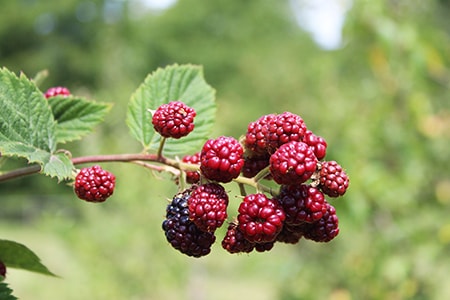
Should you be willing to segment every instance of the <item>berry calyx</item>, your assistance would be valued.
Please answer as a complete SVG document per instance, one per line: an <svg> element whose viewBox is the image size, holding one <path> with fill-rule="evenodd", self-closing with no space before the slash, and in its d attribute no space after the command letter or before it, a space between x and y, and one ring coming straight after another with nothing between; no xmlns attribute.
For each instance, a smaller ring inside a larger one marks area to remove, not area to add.
<svg viewBox="0 0 450 300"><path fill-rule="evenodd" d="M202 174L208 179L224 183L230 182L233 179L238 177L244 164L243 153L243 149L237 140L232 137L222 136L216 139L210 139L203 145L200 157L201 161L200 168Z"/></svg>
<svg viewBox="0 0 450 300"><path fill-rule="evenodd" d="M189 214L188 201L191 194L191 190L188 190L174 196L171 202L166 209L166 218L162 224L162 228L165 234L167 240L171 245L175 249L186 255L194 257L201 257L210 253L212 244L214 243L216 238L213 233L202 231L190 220Z"/></svg>
<svg viewBox="0 0 450 300"><path fill-rule="evenodd" d="M74 190L77 196L81 199L90 202L103 202L113 194L115 186L115 176L111 173L102 169L99 165L94 165L94 166L86 168L81 169L76 176L74 184Z"/></svg>
<svg viewBox="0 0 450 300"><path fill-rule="evenodd" d="M317 165L317 159L310 147L306 143L293 141L282 145L272 154L269 161L270 163L270 171L275 181L280 184L291 185L300 184L308 180L312 175L316 169Z"/></svg>
<svg viewBox="0 0 450 300"><path fill-rule="evenodd" d="M327 209L325 197L319 189L304 184L298 185L282 186L279 194L276 198L281 205L286 215L286 219L285 223L291 226L296 226L301 225L305 222L312 223L322 218Z"/></svg>
<svg viewBox="0 0 450 300"><path fill-rule="evenodd" d="M201 231L214 232L217 228L221 227L227 216L228 196L225 190L221 185L214 183L208 183L197 187L193 190L188 201L189 215L191 220Z"/></svg>
<svg viewBox="0 0 450 300"><path fill-rule="evenodd" d="M239 214L238 215L239 228L243 233L245 238L251 242L260 243L273 242L278 234L282 229L285 218L285 214L281 206L276 200L270 199L264 194L258 193L256 194L251 194L246 196L241 203L238 209Z"/></svg>
<svg viewBox="0 0 450 300"><path fill-rule="evenodd" d="M173 101L166 104L161 105L153 114L152 119L152 123L155 130L162 136L166 138L170 138L169 137L177 139L187 135L194 129L194 120L196 113L194 109L179 101Z"/></svg>
<svg viewBox="0 0 450 300"><path fill-rule="evenodd" d="M45 98L47 99L51 97L59 96L63 96L66 97L72 94L70 92L66 87L58 86L56 87L52 87L47 90L44 94Z"/></svg>
<svg viewBox="0 0 450 300"><path fill-rule="evenodd" d="M321 167L319 177L320 182L319 186L323 193L331 197L338 197L344 195L349 185L349 179L347 175L341 166L335 161L326 161L321 163Z"/></svg>
<svg viewBox="0 0 450 300"><path fill-rule="evenodd" d="M301 141L306 133L307 128L302 118L299 116L290 112L285 112L276 116L270 120L267 129L268 131L266 135L266 145L269 153L273 153L282 145L288 143L292 141Z"/></svg>
<svg viewBox="0 0 450 300"><path fill-rule="evenodd" d="M194 184L198 183L200 180L200 173L197 171L186 171L186 179L187 183ZM196 164L200 165L200 152L198 152L193 155L185 155L182 159L182 161L187 163Z"/></svg>

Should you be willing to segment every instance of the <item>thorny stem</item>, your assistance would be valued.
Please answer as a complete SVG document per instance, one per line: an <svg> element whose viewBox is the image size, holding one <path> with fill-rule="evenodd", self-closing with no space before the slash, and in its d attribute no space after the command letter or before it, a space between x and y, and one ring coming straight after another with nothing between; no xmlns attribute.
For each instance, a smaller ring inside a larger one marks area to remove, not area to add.
<svg viewBox="0 0 450 300"><path fill-rule="evenodd" d="M132 163L160 172L168 172L173 174L176 176L180 176L180 171L199 171L199 164L194 164L186 163L179 160L168 158L163 156L162 153L156 154L137 153L135 154L121 154L103 155L85 156L73 158L71 160L74 165L110 162L123 162ZM260 179L264 178L267 174L264 170L252 178L248 178L240 176L232 180L239 184L241 192L244 196L245 194L244 184L255 188L257 192L265 192L275 196L277 192L266 186L260 183ZM5 181L38 173L42 170L40 165L32 165L30 166L13 170L0 175L0 182Z"/></svg>

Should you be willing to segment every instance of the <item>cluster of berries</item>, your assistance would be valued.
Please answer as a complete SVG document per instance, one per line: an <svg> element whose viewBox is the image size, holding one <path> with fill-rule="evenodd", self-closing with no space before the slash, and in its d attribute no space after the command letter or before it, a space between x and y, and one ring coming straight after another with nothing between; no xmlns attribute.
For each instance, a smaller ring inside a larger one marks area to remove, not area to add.
<svg viewBox="0 0 450 300"><path fill-rule="evenodd" d="M247 131L239 141L232 137L222 136L206 141L198 153L184 156L182 161L194 167L197 171L185 170L186 183L192 184L186 190L174 196L166 210L166 218L161 225L167 240L175 249L189 256L200 257L210 253L211 247L216 240L215 231L227 221L228 196L223 185L232 181L250 183L256 187L256 194L244 194L236 216L228 225L227 231L222 241L222 247L230 253L248 253L254 250L261 252L270 250L276 242L295 244L302 238L318 242L329 242L339 234L338 219L335 208L326 200L325 196L335 198L344 195L349 185L349 179L342 167L335 161L325 161L327 146L325 139L308 130L302 117L289 112L266 115L248 125ZM181 138L193 131L196 114L194 109L179 101L174 101L163 105L152 112L152 123L155 131L165 138ZM89 202L102 202L112 195L115 185L115 176L97 166L79 170L74 183L74 190L78 197ZM259 181L264 180L272 180L279 185L279 191L275 192L271 189L264 189Z"/></svg>
<svg viewBox="0 0 450 300"><path fill-rule="evenodd" d="M215 230L224 224L227 218L228 196L222 184L235 180L239 182L239 176L253 178L255 183L262 179L274 180L280 187L279 192L268 196L263 192L245 195L239 206L237 218L228 224L228 228L221 246L230 253L248 253L254 250L261 252L270 250L276 242L295 244L302 238L320 242L329 242L339 233L338 220L335 208L325 199L325 195L332 197L342 196L347 190L349 183L348 175L336 161L324 161L327 145L325 140L308 129L301 117L289 112L280 114L266 115L249 124L245 136L239 141L232 137L223 136L206 141L200 152L183 157L183 162L198 165L198 171L186 171L186 181L193 185L186 190L176 195L167 207L166 216L162 226L168 241L174 248L189 256L198 257L208 254L215 239ZM155 130L165 137L179 138L180 132L186 135L194 128L191 123L196 113L180 102L176 101L162 106L154 113L153 122ZM174 126L167 127L168 122Z"/></svg>

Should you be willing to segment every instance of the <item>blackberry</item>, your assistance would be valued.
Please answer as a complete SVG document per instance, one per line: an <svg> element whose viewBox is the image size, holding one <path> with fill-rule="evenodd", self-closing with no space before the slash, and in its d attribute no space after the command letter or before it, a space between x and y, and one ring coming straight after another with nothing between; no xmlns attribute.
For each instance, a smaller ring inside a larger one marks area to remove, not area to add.
<svg viewBox="0 0 450 300"><path fill-rule="evenodd" d="M255 250L258 252L263 252L270 251L273 247L275 243L275 241L271 241L273 242L256 243L255 246Z"/></svg>
<svg viewBox="0 0 450 300"><path fill-rule="evenodd" d="M296 141L298 142L302 140L306 132L307 128L302 118L299 116L290 112L284 112L284 113L277 115L269 121L266 137L266 146L270 154L274 152L282 145L292 141Z"/></svg>
<svg viewBox="0 0 450 300"><path fill-rule="evenodd" d="M249 123L245 137L244 146L255 156L262 156L267 154L267 138L268 128L270 121L274 119L276 116L275 114L270 114L268 115L264 115L254 122Z"/></svg>
<svg viewBox="0 0 450 300"><path fill-rule="evenodd" d="M55 87L52 87L47 90L44 94L44 95L47 100L48 98L58 96L58 95L66 97L70 95L71 94L69 90L65 87L59 86Z"/></svg>
<svg viewBox="0 0 450 300"><path fill-rule="evenodd" d="M186 171L186 181L191 184L195 184L199 182L200 180L200 173L197 171ZM200 165L200 152L198 152L193 155L185 155L182 159L182 161L188 163L192 164L196 164Z"/></svg>
<svg viewBox="0 0 450 300"><path fill-rule="evenodd" d="M326 207L327 207L326 211L322 217L317 221L313 223L307 225L304 231L304 238L318 242L328 242L335 238L339 234L338 222L338 218L336 214L336 211L334 207L328 203L326 203Z"/></svg>
<svg viewBox="0 0 450 300"><path fill-rule="evenodd" d="M335 161L326 161L321 163L321 167L319 177L320 182L319 187L323 193L331 197L338 197L344 195L349 185L349 179L347 175L340 165Z"/></svg>
<svg viewBox="0 0 450 300"><path fill-rule="evenodd" d="M4 279L6 276L6 266L1 260L0 262L0 280L2 276Z"/></svg>
<svg viewBox="0 0 450 300"><path fill-rule="evenodd" d="M289 224L285 224L282 230L278 235L276 239L277 242L281 242L291 244L297 244L303 236L304 232L304 226L290 226Z"/></svg>
<svg viewBox="0 0 450 300"><path fill-rule="evenodd" d="M285 223L291 226L296 226L301 225L305 222L310 223L317 221L323 216L327 209L325 197L319 189L304 184L298 185L282 186L279 194L276 198L281 205L286 215L286 219Z"/></svg>
<svg viewBox="0 0 450 300"><path fill-rule="evenodd" d="M208 179L225 183L229 182L238 177L244 164L243 153L243 149L237 140L232 137L222 136L216 139L210 139L203 145L200 158L201 160L200 169L202 174Z"/></svg>
<svg viewBox="0 0 450 300"><path fill-rule="evenodd" d="M266 167L269 166L269 157L270 156L266 155L265 156L257 157L245 157L244 162L243 168L242 169L242 173L244 177L251 178L255 176L259 172ZM266 178L266 179L270 179L271 177L269 174Z"/></svg>
<svg viewBox="0 0 450 300"><path fill-rule="evenodd" d="M222 241L222 247L227 251L232 254L237 253L248 253L252 252L255 247L255 243L250 242L246 239L245 239L244 235L240 230L236 221L229 224L225 237Z"/></svg>
<svg viewBox="0 0 450 300"><path fill-rule="evenodd" d="M238 209L239 214L238 215L239 228L243 233L245 238L251 242L260 243L273 242L278 234L282 229L285 218L285 214L282 208L276 200L267 198L264 194L259 193L257 194L251 194L246 196L241 203Z"/></svg>
<svg viewBox="0 0 450 300"><path fill-rule="evenodd" d="M306 130L305 134L302 140L305 143L313 150L313 152L318 160L322 160L326 155L327 144L324 138L321 137L316 135L311 131L310 130Z"/></svg>
<svg viewBox="0 0 450 300"><path fill-rule="evenodd" d="M308 145L302 142L297 142L293 141L282 145L272 154L269 161L270 165L270 171L273 178L277 183L289 185L294 184L300 184L308 180L312 175L316 169L317 165L317 159L316 157Z"/></svg>
<svg viewBox="0 0 450 300"><path fill-rule="evenodd" d="M196 113L194 109L186 105L182 102L178 101L173 101L166 104L161 105L157 110L153 112L152 121L153 126L156 131L162 136L166 138L173 138L178 139L189 134L194 128L194 120Z"/></svg>
<svg viewBox="0 0 450 300"><path fill-rule="evenodd" d="M76 176L74 184L74 190L77 196L81 199L90 202L103 202L113 194L115 186L115 176L111 173L102 169L99 165L94 165L94 166L86 168L81 169Z"/></svg>
<svg viewBox="0 0 450 300"><path fill-rule="evenodd" d="M228 196L224 189L221 185L214 183L206 183L208 184L201 185L195 188L192 192L188 202L190 220L201 230L204 231L213 232L222 225L227 216Z"/></svg>
<svg viewBox="0 0 450 300"><path fill-rule="evenodd" d="M191 189L177 195L175 195L166 209L166 218L162 224L162 228L165 233L166 239L172 246L175 249L186 255L194 257L201 257L210 253L212 244L214 243L216 238L213 233L201 231L189 218L189 214L188 201L190 197Z"/></svg>

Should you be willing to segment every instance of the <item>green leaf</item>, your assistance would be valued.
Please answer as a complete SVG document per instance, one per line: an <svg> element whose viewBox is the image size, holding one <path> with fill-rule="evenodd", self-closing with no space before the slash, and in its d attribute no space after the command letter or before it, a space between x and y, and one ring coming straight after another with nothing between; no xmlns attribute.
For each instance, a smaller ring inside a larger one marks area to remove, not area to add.
<svg viewBox="0 0 450 300"><path fill-rule="evenodd" d="M49 271L46 266L42 264L38 256L28 248L25 246L16 242L7 240L0 240L0 260L8 267L22 269L43 274L53 276L57 276Z"/></svg>
<svg viewBox="0 0 450 300"><path fill-rule="evenodd" d="M21 144L34 148L49 152L55 150L56 145L54 136L55 124L50 108L41 91L22 73L19 78L14 74L3 67L0 71L0 101L1 105L0 116L0 142L5 142Z"/></svg>
<svg viewBox="0 0 450 300"><path fill-rule="evenodd" d="M78 97L66 97L58 96L49 98L48 101L52 110L54 117L57 122L56 127L56 139L58 143L63 143L79 139L91 132L95 126L102 122L105 115L109 112L111 105L109 104L86 100L86 99Z"/></svg>
<svg viewBox="0 0 450 300"><path fill-rule="evenodd" d="M127 119L127 123L133 136L144 146L145 150L153 150L158 149L161 137L155 131L152 124L152 113L148 110L155 110L161 105L173 101L181 101L196 110L197 115L194 121L195 126L194 131L187 136L180 139L167 139L164 148L164 154L173 155L199 151L199 148L208 137L215 120L216 107L215 102L215 90L204 80L202 67L193 65L172 65L162 69L158 69L154 73L150 74L132 96L128 108Z"/></svg>
<svg viewBox="0 0 450 300"><path fill-rule="evenodd" d="M0 71L0 149L2 156L14 156L26 158L31 163L39 163L42 168L42 172L47 175L52 177L56 177L60 180L72 177L73 163L62 153L55 154L56 146L56 123L53 117L52 111L42 93L26 76L22 74L18 77L14 74L3 67Z"/></svg>
<svg viewBox="0 0 450 300"><path fill-rule="evenodd" d="M0 300L17 300L18 298L12 295L12 291L13 292L8 286L6 283L0 282Z"/></svg>

